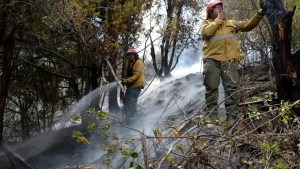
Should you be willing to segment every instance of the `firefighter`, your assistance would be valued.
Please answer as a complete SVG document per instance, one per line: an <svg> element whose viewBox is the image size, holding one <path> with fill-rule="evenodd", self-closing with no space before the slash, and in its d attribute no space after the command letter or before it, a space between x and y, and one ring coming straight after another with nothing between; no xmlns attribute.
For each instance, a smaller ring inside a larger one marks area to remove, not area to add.
<svg viewBox="0 0 300 169"><path fill-rule="evenodd" d="M123 84L127 87L123 101L124 107L124 113L127 121L128 121L135 116L136 116L137 112L137 100L141 92L141 91L144 87L144 65L143 60L139 59L137 51L133 48L129 48L126 54L127 61L126 68L126 74L124 78L122 78L122 84Z"/></svg>
<svg viewBox="0 0 300 169"><path fill-rule="evenodd" d="M218 0L213 0L207 4L206 11L206 17L201 28L201 33L203 41L203 48L202 53L204 69L203 70L203 82L206 89L205 97L206 103L206 111L210 113L210 118L214 119L218 119L218 114L217 109L219 92L218 87L220 83L220 78L222 79L222 83L224 87L225 97L225 105L227 121L233 123L237 120L238 112L238 101L239 103L238 89L239 75L237 70L239 62L243 59L236 37L236 33L250 31L255 27L256 27L265 14L264 10L260 9L249 21L241 21L231 20L226 17L226 13L223 9L223 3Z"/></svg>

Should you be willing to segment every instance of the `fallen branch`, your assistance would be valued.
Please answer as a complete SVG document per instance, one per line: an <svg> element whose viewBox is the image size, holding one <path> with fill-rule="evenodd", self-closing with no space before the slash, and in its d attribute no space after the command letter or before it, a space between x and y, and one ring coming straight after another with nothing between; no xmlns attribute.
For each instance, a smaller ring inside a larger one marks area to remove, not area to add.
<svg viewBox="0 0 300 169"><path fill-rule="evenodd" d="M123 85L122 86L121 82L114 71L113 68L108 59L105 59L105 60L109 67L111 71L111 72L113 75L117 83L120 87L123 92L125 91L125 89Z"/></svg>

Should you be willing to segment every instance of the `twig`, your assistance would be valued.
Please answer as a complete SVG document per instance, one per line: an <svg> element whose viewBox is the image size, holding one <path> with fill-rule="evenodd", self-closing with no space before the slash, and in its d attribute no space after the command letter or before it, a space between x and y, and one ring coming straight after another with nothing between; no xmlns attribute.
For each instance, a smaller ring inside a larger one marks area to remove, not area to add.
<svg viewBox="0 0 300 169"><path fill-rule="evenodd" d="M148 169L148 164L147 151L146 136L144 132L144 130L143 130L141 135L142 149L144 156L145 169Z"/></svg>

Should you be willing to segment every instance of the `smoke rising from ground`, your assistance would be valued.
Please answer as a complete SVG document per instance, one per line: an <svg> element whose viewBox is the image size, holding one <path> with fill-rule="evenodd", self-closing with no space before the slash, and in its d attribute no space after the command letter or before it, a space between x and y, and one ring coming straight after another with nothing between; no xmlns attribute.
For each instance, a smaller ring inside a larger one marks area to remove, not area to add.
<svg viewBox="0 0 300 169"><path fill-rule="evenodd" d="M183 120L190 115L186 111L197 107L201 107L204 103L204 93L205 89L202 83L202 76L200 72L200 64L198 63L193 65L176 69L172 73L172 77L163 81L156 80L156 83L151 84L145 93L141 95L138 101L138 116L129 126L134 129L139 131L143 131L148 135L153 135L153 128L164 128L164 120L169 119ZM61 167L69 165L92 164L96 164L103 169L104 167L102 161L105 157L104 152L99 149L106 142L98 136L89 135L92 141L91 145L80 145L71 137L74 130L80 130L79 126L70 126L70 127L50 133L39 136L31 139L14 148L14 150L22 156L31 164L37 168L49 169ZM65 119L57 124L68 121L74 114L87 111L91 102L99 97L101 92L107 91L111 88L117 86L117 83L112 83L100 88L95 89L85 96L78 102L64 118ZM125 136L131 138L140 138L140 133L124 128L118 129L120 136ZM114 163L118 163L118 161L122 160L122 156L118 155L114 157ZM121 112L118 114L111 114L121 118ZM52 162L54 158L56 160Z"/></svg>

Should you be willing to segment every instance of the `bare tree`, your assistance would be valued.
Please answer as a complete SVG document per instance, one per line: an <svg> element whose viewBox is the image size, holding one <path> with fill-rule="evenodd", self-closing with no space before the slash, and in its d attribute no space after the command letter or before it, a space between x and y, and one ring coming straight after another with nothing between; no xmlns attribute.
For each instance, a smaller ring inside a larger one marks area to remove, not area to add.
<svg viewBox="0 0 300 169"><path fill-rule="evenodd" d="M200 6L197 1L193 1L175 0L177 1L166 0L162 6L165 7L166 17L163 28L160 32L161 32L161 40L159 48L159 55L156 49L152 37L150 37L151 47L151 55L153 63L153 66L158 77L166 77L170 76L171 71L175 68L184 49L191 47L195 47L196 42L196 38L194 32L194 28L197 23L196 13L197 13Z"/></svg>

